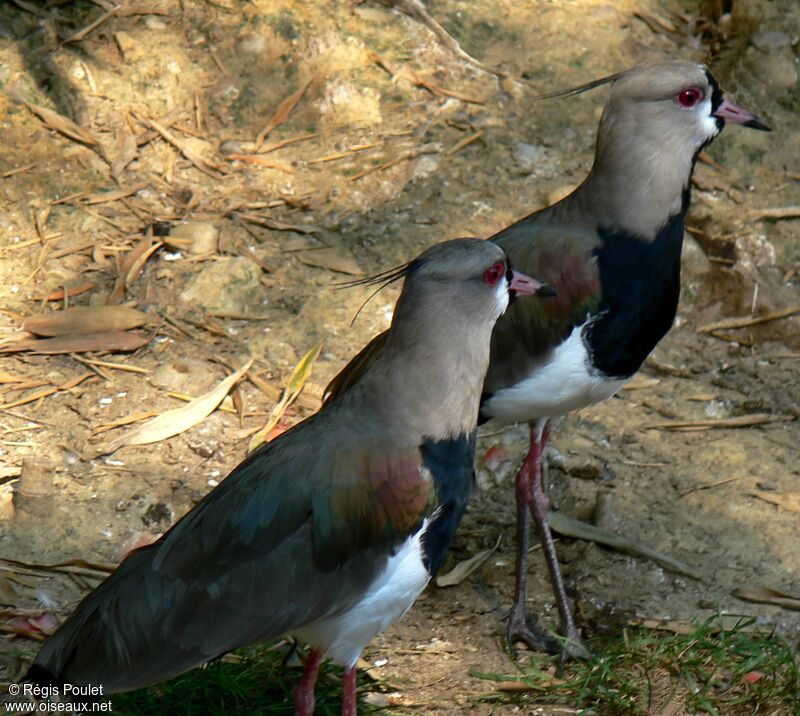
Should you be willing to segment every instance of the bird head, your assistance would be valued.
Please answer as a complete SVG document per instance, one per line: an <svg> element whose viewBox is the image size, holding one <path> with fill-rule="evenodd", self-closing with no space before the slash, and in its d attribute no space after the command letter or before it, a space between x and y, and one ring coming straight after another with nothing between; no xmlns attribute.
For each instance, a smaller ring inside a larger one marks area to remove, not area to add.
<svg viewBox="0 0 800 716"><path fill-rule="evenodd" d="M613 135L613 141L620 143L623 135L631 142L645 142L661 151L694 158L698 152L718 135L727 122L769 132L769 127L763 120L724 97L719 84L706 66L692 62L679 60L639 66L614 77L609 98L601 122L600 135Z"/></svg>
<svg viewBox="0 0 800 716"><path fill-rule="evenodd" d="M688 204L688 188L694 166L700 151L716 137L727 122L761 130L770 129L762 120L724 97L718 82L704 65L688 61L677 60L638 66L572 89L541 96L541 98L572 96L605 84L611 84L608 100L603 111L598 132L594 165L585 182L563 202L565 206L578 205L590 221L601 220L607 226L651 241L671 218L686 211Z"/></svg>
<svg viewBox="0 0 800 716"><path fill-rule="evenodd" d="M403 268L405 279L403 294L418 294L425 297L425 301L453 303L459 310L474 319L484 315L493 322L505 311L510 301L519 296L529 295L550 296L554 294L551 287L521 273L513 270L504 251L494 243L474 238L467 238L447 241L434 245Z"/></svg>

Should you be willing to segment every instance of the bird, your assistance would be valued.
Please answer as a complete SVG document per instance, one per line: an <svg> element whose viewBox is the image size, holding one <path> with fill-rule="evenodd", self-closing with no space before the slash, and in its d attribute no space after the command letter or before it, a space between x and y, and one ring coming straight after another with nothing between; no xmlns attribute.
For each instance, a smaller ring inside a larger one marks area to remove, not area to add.
<svg viewBox="0 0 800 716"><path fill-rule="evenodd" d="M311 716L314 710L314 685L323 656L344 667L343 715L356 715L356 663L366 643L407 611L439 568L465 509L472 484L479 395L488 364L491 329L512 298L549 289L510 268L502 248L480 239L456 239L436 244L405 265L363 282L383 284L404 280L383 353L346 393L249 456L156 542L133 551L106 580L84 598L38 653L25 679L39 685L91 685L107 695L158 683L233 650L288 635L311 646L294 699L296 715Z"/></svg>
<svg viewBox="0 0 800 716"><path fill-rule="evenodd" d="M558 608L563 639L562 658L590 656L580 638L565 589L547 517L549 502L542 485L541 464L552 420L611 397L634 374L673 323L678 305L683 224L690 202L690 180L699 154L728 123L769 132L766 122L724 97L721 87L706 66L691 61L673 60L641 65L572 89L539 96L543 98L571 96L608 83L610 92L599 123L593 167L583 182L561 201L533 213L489 237L505 250L514 266L544 281L556 294L551 300L515 303L498 321L492 334L490 362L480 401L480 422L530 422L530 448L515 478L517 521L514 601L506 622L506 641L513 655L517 641L537 650L552 650L553 642L535 628L526 612L527 551L531 513L541 541ZM381 350L383 337L377 336L327 388L331 399L342 392Z"/></svg>

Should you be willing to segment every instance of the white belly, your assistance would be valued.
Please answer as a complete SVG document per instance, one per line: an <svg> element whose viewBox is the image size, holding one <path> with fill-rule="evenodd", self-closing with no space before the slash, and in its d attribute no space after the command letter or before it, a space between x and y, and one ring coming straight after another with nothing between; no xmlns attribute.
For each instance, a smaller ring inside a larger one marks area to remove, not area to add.
<svg viewBox="0 0 800 716"><path fill-rule="evenodd" d="M482 407L482 413L505 422L527 421L539 418L553 418L604 400L616 393L628 379L611 379L592 369L587 350L581 335L583 325L573 329L567 340L556 347L550 356L526 378L511 387L496 391Z"/></svg>
<svg viewBox="0 0 800 716"><path fill-rule="evenodd" d="M292 632L298 639L323 650L328 657L341 666L354 666L364 647L371 639L405 614L427 585L430 576L422 561L422 537L428 524L426 519L420 531L409 538L389 560L383 572L373 583L360 601L347 612L314 622Z"/></svg>

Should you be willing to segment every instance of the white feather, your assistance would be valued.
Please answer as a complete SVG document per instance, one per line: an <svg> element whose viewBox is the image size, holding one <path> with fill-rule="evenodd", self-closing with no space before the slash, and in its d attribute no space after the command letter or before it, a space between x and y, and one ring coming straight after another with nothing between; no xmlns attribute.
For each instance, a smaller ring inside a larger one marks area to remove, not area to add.
<svg viewBox="0 0 800 716"><path fill-rule="evenodd" d="M348 667L355 665L362 650L371 639L405 614L427 585L430 575L423 563L422 538L430 520L425 520L420 530L409 538L388 560L385 568L356 605L346 612L314 622L292 632L298 639L322 650L335 663Z"/></svg>
<svg viewBox="0 0 800 716"><path fill-rule="evenodd" d="M626 380L608 378L592 368L582 334L583 325L575 328L566 340L557 346L529 376L511 387L497 390L482 407L482 413L506 422L514 422L556 417L604 400L616 393Z"/></svg>

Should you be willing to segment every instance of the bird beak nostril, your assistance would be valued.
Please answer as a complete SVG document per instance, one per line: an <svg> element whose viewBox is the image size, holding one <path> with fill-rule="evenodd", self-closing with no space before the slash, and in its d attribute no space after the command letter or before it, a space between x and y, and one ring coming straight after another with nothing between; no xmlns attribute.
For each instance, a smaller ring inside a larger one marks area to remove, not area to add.
<svg viewBox="0 0 800 716"><path fill-rule="evenodd" d="M530 295L545 296L555 296L555 291L551 286L542 283L522 273L512 270L508 289L518 296Z"/></svg>
<svg viewBox="0 0 800 716"><path fill-rule="evenodd" d="M747 110L739 107L727 99L724 98L712 115L723 119L727 122L733 124L737 124L762 131L771 131L771 128L761 119Z"/></svg>

